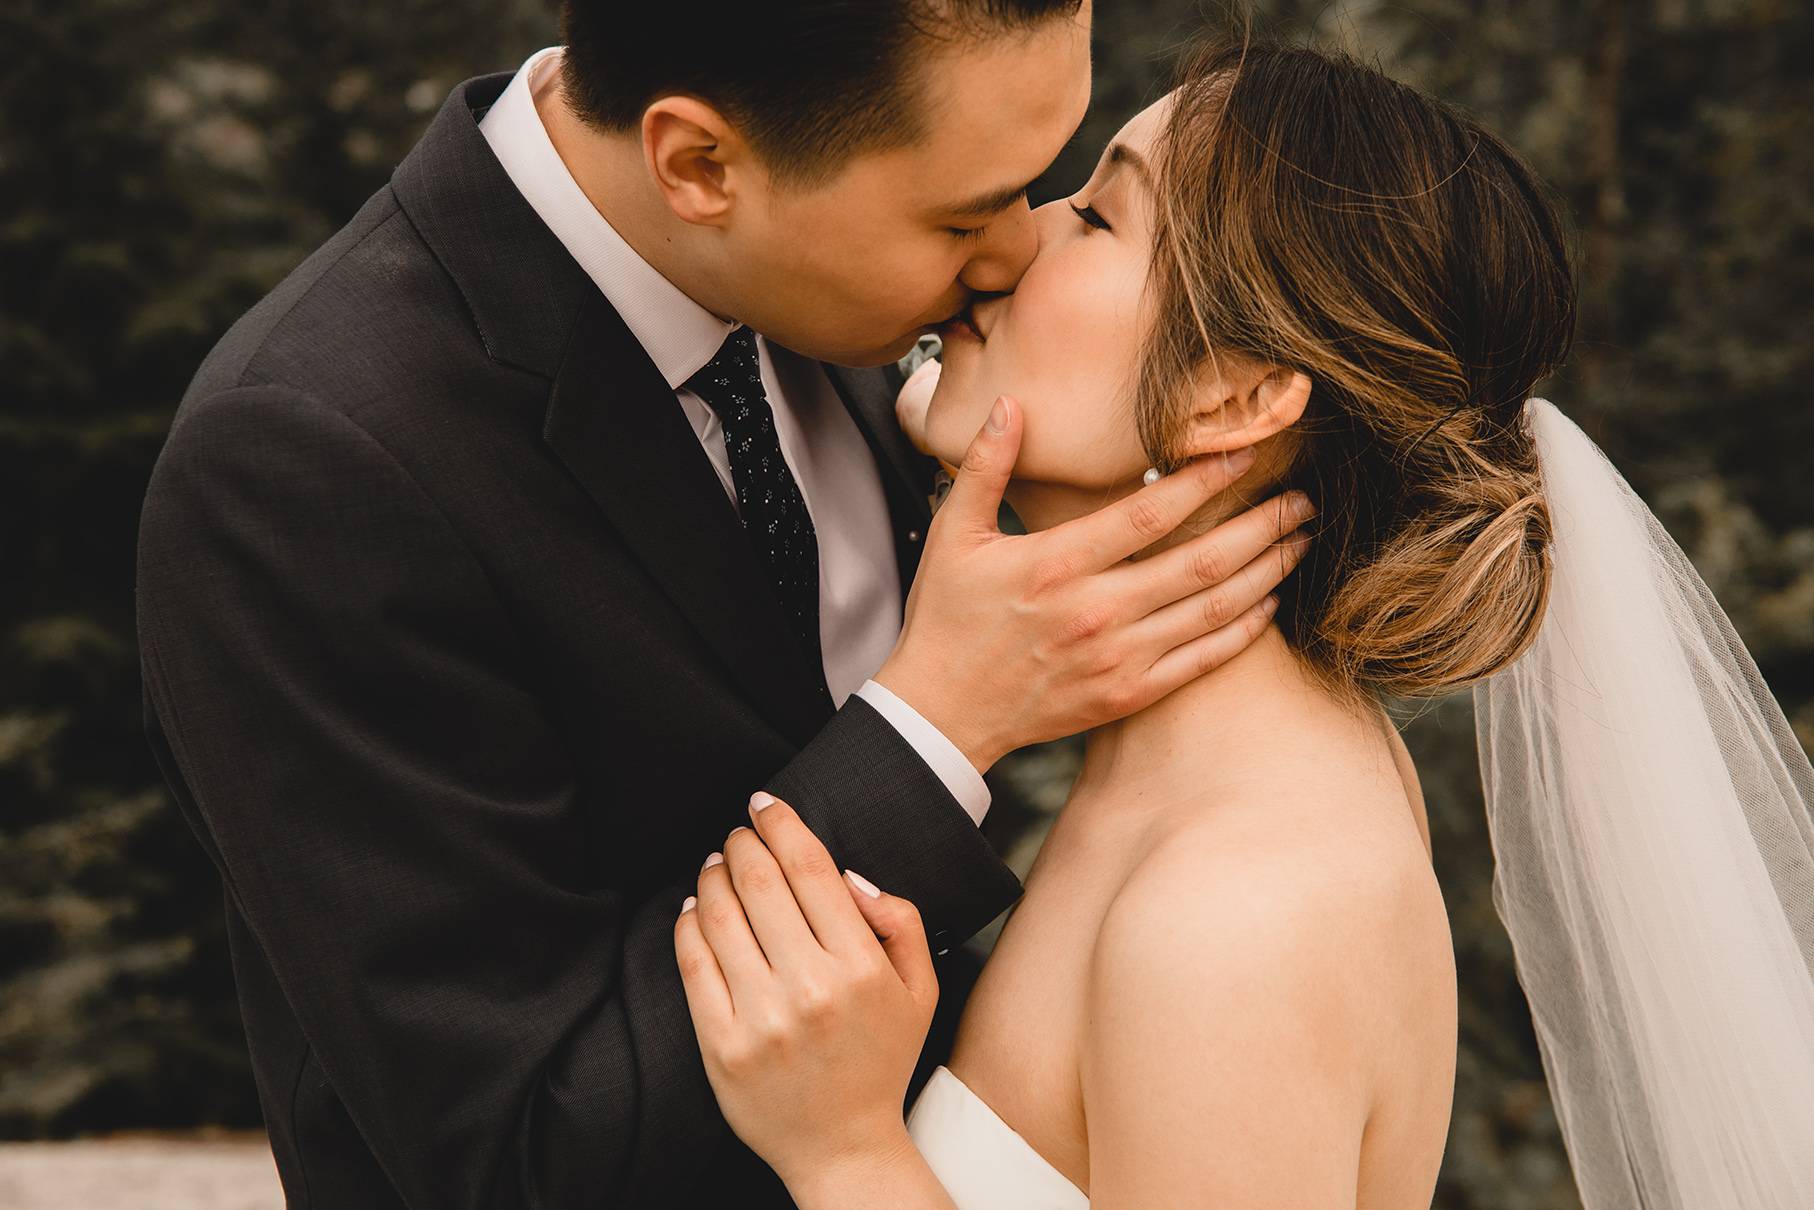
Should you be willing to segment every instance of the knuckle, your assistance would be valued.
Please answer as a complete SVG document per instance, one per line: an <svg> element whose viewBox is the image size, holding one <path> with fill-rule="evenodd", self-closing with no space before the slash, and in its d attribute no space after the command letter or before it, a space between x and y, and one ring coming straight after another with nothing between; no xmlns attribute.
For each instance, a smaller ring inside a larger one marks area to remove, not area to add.
<svg viewBox="0 0 1814 1210"><path fill-rule="evenodd" d="M755 1063L755 1049L742 1037L719 1040L714 1047L714 1056L718 1065L727 1073L735 1077L751 1073Z"/></svg>
<svg viewBox="0 0 1814 1210"><path fill-rule="evenodd" d="M764 863L751 863L742 869L738 881L742 884L740 888L743 894L764 895L776 889L779 881L772 867Z"/></svg>
<svg viewBox="0 0 1814 1210"><path fill-rule="evenodd" d="M1204 650L1198 654L1196 662L1198 675L1206 675L1220 666L1224 661L1221 653L1213 650Z"/></svg>
<svg viewBox="0 0 1814 1210"><path fill-rule="evenodd" d="M791 1042L794 1032L794 1023L791 1017L780 1011L772 1009L756 1015L751 1030L756 1046L763 1050L772 1051L785 1049Z"/></svg>
<svg viewBox="0 0 1814 1210"><path fill-rule="evenodd" d="M1034 564L1029 577L1029 586L1033 597L1042 597L1061 590L1076 578L1077 570L1071 557L1064 555L1054 555L1038 561Z"/></svg>
<svg viewBox="0 0 1814 1210"><path fill-rule="evenodd" d="M1209 590L1204 593L1201 602L1202 618L1210 629L1218 629L1233 619L1233 600L1227 592L1219 588Z"/></svg>
<svg viewBox="0 0 1814 1210"><path fill-rule="evenodd" d="M762 1036L760 1031L747 1031L721 1053L720 1061L730 1074L749 1080L758 1079L766 1075L778 1046L775 1040Z"/></svg>
<svg viewBox="0 0 1814 1210"><path fill-rule="evenodd" d="M800 984L796 991L797 1007L802 1017L811 1020L821 1020L833 1014L839 1004L839 997L833 988L820 979L807 979Z"/></svg>
<svg viewBox="0 0 1814 1210"><path fill-rule="evenodd" d="M1121 650L1121 644L1102 644L1085 666L1084 673L1089 680L1113 685L1129 678L1129 668L1137 653Z"/></svg>
<svg viewBox="0 0 1814 1210"><path fill-rule="evenodd" d="M1129 526L1136 535L1149 540L1156 540L1168 534L1171 528L1169 514L1155 502L1136 498L1130 505L1127 515Z"/></svg>
<svg viewBox="0 0 1814 1210"><path fill-rule="evenodd" d="M837 876L836 868L827 851L816 842L805 847L803 851L795 856L792 862L793 868L806 879L817 880Z"/></svg>
<svg viewBox="0 0 1814 1210"><path fill-rule="evenodd" d="M1211 543L1202 545L1192 553L1190 564L1191 573L1197 583L1207 586L1222 583L1235 568L1230 567L1227 555L1216 545Z"/></svg>
<svg viewBox="0 0 1814 1210"><path fill-rule="evenodd" d="M720 900L716 900L708 905L702 905L699 909L703 920L718 930L727 930L734 926L737 916L730 903Z"/></svg>
<svg viewBox="0 0 1814 1210"><path fill-rule="evenodd" d="M1144 691L1139 682L1129 679L1123 679L1111 685L1106 694L1106 704L1116 717L1124 717L1137 711L1143 705Z"/></svg>
<svg viewBox="0 0 1814 1210"><path fill-rule="evenodd" d="M1096 638L1107 630L1112 620L1111 612L1099 605L1089 605L1072 613L1066 621L1062 631L1062 639L1069 643L1084 643Z"/></svg>
<svg viewBox="0 0 1814 1210"><path fill-rule="evenodd" d="M709 964L704 955L695 951L683 952L679 957L679 966L683 979L690 980L698 978L708 973Z"/></svg>

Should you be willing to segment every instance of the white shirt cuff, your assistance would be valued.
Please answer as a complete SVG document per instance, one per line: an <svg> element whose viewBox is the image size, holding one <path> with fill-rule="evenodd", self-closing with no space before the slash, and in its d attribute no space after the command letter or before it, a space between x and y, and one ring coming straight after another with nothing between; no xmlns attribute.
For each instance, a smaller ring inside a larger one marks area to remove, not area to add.
<svg viewBox="0 0 1814 1210"><path fill-rule="evenodd" d="M904 701L884 687L871 680L864 683L856 693L889 722L923 760L972 819L980 826L992 802L992 795L984 779L965 755L940 731Z"/></svg>

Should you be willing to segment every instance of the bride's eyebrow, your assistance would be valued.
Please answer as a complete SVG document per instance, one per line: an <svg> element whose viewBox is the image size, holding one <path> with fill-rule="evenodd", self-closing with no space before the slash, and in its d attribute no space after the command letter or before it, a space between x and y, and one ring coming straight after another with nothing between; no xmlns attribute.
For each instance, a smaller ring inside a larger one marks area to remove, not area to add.
<svg viewBox="0 0 1814 1210"><path fill-rule="evenodd" d="M1153 177L1150 166L1144 157L1132 147L1122 142L1117 142L1111 145L1106 158L1106 165L1111 166L1125 164L1132 168L1150 193L1153 189Z"/></svg>

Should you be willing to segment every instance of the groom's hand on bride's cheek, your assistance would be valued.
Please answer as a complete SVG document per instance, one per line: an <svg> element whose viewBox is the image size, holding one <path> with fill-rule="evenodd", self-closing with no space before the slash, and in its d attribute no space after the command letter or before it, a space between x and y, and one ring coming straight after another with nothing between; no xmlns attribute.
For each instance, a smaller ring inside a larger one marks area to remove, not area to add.
<svg viewBox="0 0 1814 1210"><path fill-rule="evenodd" d="M824 847L787 804L761 793L751 800L752 828L738 828L701 871L696 899L683 910L674 928L677 958L709 1079L728 1123L742 1139L789 1182L846 1163L864 1164L909 1146L900 1110L937 1001L937 985L922 925L912 903L884 894L855 875L840 872Z"/></svg>
<svg viewBox="0 0 1814 1210"><path fill-rule="evenodd" d="M1265 630L1277 601L1269 595L1299 560L1308 541L1297 531L1315 512L1300 492L1278 497L1170 550L1135 563L1127 560L1166 536L1252 465L1251 451L1200 460L1097 512L1031 536L1002 535L997 513L1019 449L1021 418L1019 405L1004 395L972 445L929 534L900 640L875 680L904 700L955 743L981 771L1014 748L1075 733L1133 713L1237 654Z"/></svg>

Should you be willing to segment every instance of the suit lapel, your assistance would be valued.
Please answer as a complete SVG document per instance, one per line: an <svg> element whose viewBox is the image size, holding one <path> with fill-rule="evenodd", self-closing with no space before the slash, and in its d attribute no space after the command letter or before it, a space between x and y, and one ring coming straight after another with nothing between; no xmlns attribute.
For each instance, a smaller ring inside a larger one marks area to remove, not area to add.
<svg viewBox="0 0 1814 1210"><path fill-rule="evenodd" d="M546 442L607 516L648 572L724 663L745 693L792 741L803 746L830 719L830 704L801 654L734 509L667 384L616 312L595 289L584 302L555 383L544 431Z"/></svg>
<svg viewBox="0 0 1814 1210"><path fill-rule="evenodd" d="M492 358L555 380L543 437L668 596L716 653L744 693L782 733L803 746L830 718L830 703L798 648L730 502L664 379L598 289L515 188L478 129L477 113L497 99L512 77L503 74L469 81L455 90L429 130L392 179L396 198L460 289ZM876 458L893 519L903 588L911 581L928 519L926 463L898 431L893 418L893 391L882 372L825 367Z"/></svg>

